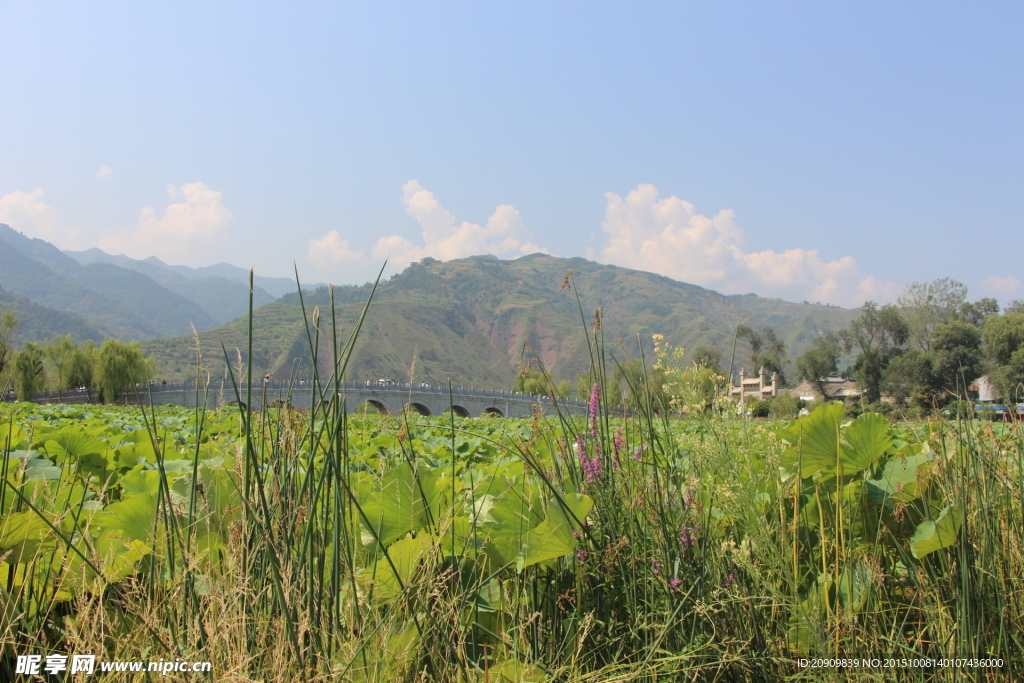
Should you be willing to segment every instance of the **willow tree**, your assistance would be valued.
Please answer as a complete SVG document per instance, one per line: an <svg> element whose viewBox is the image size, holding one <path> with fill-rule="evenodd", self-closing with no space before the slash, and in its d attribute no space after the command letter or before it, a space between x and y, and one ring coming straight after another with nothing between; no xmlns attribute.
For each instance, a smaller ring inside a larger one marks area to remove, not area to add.
<svg viewBox="0 0 1024 683"><path fill-rule="evenodd" d="M44 355L42 349L27 341L22 350L17 353L14 358L14 380L19 400L30 401L34 395L43 389L45 384L45 376Z"/></svg>
<svg viewBox="0 0 1024 683"><path fill-rule="evenodd" d="M54 374L55 386L60 398L63 399L63 392L70 388L69 372L78 348L71 335L62 335L51 341L45 349L45 355L50 361Z"/></svg>
<svg viewBox="0 0 1024 683"><path fill-rule="evenodd" d="M144 383L148 380L149 368L145 357L137 342L126 343L111 339L104 341L97 354L94 372L94 384L99 387L102 402L114 402L127 395L136 384Z"/></svg>
<svg viewBox="0 0 1024 683"><path fill-rule="evenodd" d="M92 402L92 389L94 385L94 374L97 354L97 350L93 341L87 339L81 346L76 349L67 371L67 383L73 387L84 387L90 402Z"/></svg>
<svg viewBox="0 0 1024 683"><path fill-rule="evenodd" d="M14 352L13 339L13 331L17 324L17 320L12 312L5 305L0 316L0 377L2 377L5 369L12 357Z"/></svg>

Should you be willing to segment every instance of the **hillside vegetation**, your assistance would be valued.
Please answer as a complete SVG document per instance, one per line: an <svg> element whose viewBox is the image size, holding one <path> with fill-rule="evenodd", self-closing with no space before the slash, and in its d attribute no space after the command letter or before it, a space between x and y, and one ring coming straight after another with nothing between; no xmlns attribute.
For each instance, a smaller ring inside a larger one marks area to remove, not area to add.
<svg viewBox="0 0 1024 683"><path fill-rule="evenodd" d="M71 334L77 340L84 340L100 341L109 335L104 328L90 323L78 315L47 308L22 297L9 293L0 288L0 309L8 309L19 323L12 329L12 342L19 348L22 342L44 339L50 339L63 334Z"/></svg>
<svg viewBox="0 0 1024 683"><path fill-rule="evenodd" d="M581 258L563 259L536 253L510 262L491 257L475 257L447 262L425 259L379 285L372 306L372 322L365 327L350 364L350 380L392 378L402 381L447 382L468 386L509 386L522 360L536 354L557 378L572 378L589 366L575 293L562 287L565 275L571 268L586 317L592 321L595 308L601 308L604 333L617 357L639 355L638 335L649 355L651 334L662 333L670 344L692 350L699 346L718 348L728 364L737 323L753 326L771 325L793 353L799 353L817 336L845 328L858 312L822 305L792 303L750 295L728 296L650 273L594 263ZM298 294L291 294L254 312L253 371L286 376L295 368L308 373L309 355ZM175 338L145 341L142 347L156 360L158 376L168 379L190 375L195 365L195 338L187 335ZM241 319L198 335L210 372L224 374L222 342L233 359L246 354L247 319ZM334 288L334 298L345 336L349 333L373 288L369 285ZM308 315L317 307L328 315L331 297L326 287L304 294ZM736 361L749 355L741 341ZM321 361L329 366L330 360L326 345Z"/></svg>

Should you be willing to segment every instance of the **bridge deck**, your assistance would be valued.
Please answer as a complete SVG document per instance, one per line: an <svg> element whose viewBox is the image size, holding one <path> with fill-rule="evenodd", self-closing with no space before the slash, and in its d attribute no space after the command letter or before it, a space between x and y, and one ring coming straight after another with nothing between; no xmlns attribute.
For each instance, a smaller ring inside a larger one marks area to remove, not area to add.
<svg viewBox="0 0 1024 683"><path fill-rule="evenodd" d="M437 415L451 409L459 416L472 417L489 414L506 417L528 417L536 412L554 414L554 404L550 398L509 392L460 387L454 388L418 387L357 383L343 383L337 388L345 400L346 409L351 412L364 403L369 403L380 412L396 414L408 406L424 415ZM138 387L139 401L147 405L177 405L194 408L197 404L215 408L236 400L236 390L227 382L212 382L208 387L202 386L197 390L194 384L143 385ZM334 386L323 386L316 392L308 380L290 384L276 381L252 383L248 391L243 384L239 389L243 403L249 395L255 409L276 401L285 401L300 410L329 399ZM71 391L61 396L54 392L36 394L32 400L38 403L88 403L87 393ZM583 402L558 400L563 412L577 415L587 413L587 404ZM136 403L134 395L128 402Z"/></svg>

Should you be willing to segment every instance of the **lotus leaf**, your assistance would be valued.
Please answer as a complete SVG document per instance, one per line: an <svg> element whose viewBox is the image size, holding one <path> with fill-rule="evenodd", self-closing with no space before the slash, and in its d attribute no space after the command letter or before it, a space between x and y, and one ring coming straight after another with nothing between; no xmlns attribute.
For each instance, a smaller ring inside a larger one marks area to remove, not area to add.
<svg viewBox="0 0 1024 683"><path fill-rule="evenodd" d="M557 500L548 505L546 517L537 527L529 532L524 540L517 562L517 570L521 571L528 566L567 555L576 548L576 539L572 532L580 530L580 523L585 519L593 504L592 498L581 494L564 494L560 504Z"/></svg>
<svg viewBox="0 0 1024 683"><path fill-rule="evenodd" d="M959 504L951 503L941 510L939 514L933 519L926 520L919 524L910 541L911 550L914 557L920 559L937 550L951 546L957 541L958 535L963 522L963 511Z"/></svg>
<svg viewBox="0 0 1024 683"><path fill-rule="evenodd" d="M375 541L386 547L404 535L427 524L427 514L431 502L435 495L435 483L440 475L439 470L421 467L416 474L408 463L403 462L385 473L378 482L361 477L357 496L366 519L362 521L363 529L362 538L364 545L371 546ZM365 525L368 521L370 528Z"/></svg>
<svg viewBox="0 0 1024 683"><path fill-rule="evenodd" d="M152 537L156 518L157 506L156 495L143 492L107 506L103 512L95 518L94 523L105 530L117 531L119 535L131 540L149 541Z"/></svg>
<svg viewBox="0 0 1024 683"><path fill-rule="evenodd" d="M382 558L375 563L371 576L375 584L374 595L375 602L382 603L390 602L399 596L404 585L410 581L422 561L428 557L431 550L436 545L436 539L428 534L420 534L414 538L407 537L393 543L387 550L388 559Z"/></svg>

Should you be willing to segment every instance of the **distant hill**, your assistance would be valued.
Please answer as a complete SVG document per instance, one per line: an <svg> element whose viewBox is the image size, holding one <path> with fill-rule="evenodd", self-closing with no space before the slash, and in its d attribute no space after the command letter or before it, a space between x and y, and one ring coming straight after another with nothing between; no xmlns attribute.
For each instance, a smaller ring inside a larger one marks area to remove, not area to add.
<svg viewBox="0 0 1024 683"><path fill-rule="evenodd" d="M168 265L156 257L152 256L139 261L123 255L111 255L97 248L83 251L64 251L65 254L84 264L100 262L107 263L144 273L174 291L179 282L204 281L204 287L214 286L223 287L223 282L243 286L246 297L242 310L227 318L224 322L244 313L248 304L248 270L227 263L195 268L177 265ZM255 275L254 279L256 306L261 305L284 295L296 292L296 283L293 278L271 277ZM304 284L303 290L312 290L326 286L326 283Z"/></svg>
<svg viewBox="0 0 1024 683"><path fill-rule="evenodd" d="M216 326L217 322L197 304L169 290L142 273L103 263L95 263L84 266L44 240L30 238L0 223L0 288L46 308L77 315L98 329L103 329L111 336L131 340L182 334L194 328L201 330Z"/></svg>
<svg viewBox="0 0 1024 683"><path fill-rule="evenodd" d="M193 269L183 266L170 266L155 257L139 260L121 255L111 255L97 248L82 251L64 251L65 255L84 265L108 264L143 274L172 292L189 300L201 307L219 326L247 312L248 308L248 272L240 268L235 269L244 276L240 280L235 272L231 278L216 275L200 274L208 269ZM279 295L272 294L256 285L253 293L254 305L258 307L275 300ZM285 278L257 278L253 280L285 280L290 283L290 291L295 291L295 283Z"/></svg>
<svg viewBox="0 0 1024 683"><path fill-rule="evenodd" d="M405 381L453 382L466 386L510 386L527 342L557 378L573 378L590 364L582 327L593 324L594 309L603 308L602 326L607 349L619 358L639 355L638 337L649 355L652 333L663 333L669 343L691 350L699 345L717 347L728 360L737 321L756 328L771 325L795 357L815 336L844 328L859 312L830 306L793 303L751 295L729 296L650 273L574 259L536 254L508 262L492 257L475 257L447 262L425 259L380 284L350 367L349 378L358 381L382 377ZM309 368L309 352L297 294L290 294L255 311L253 371L287 376L294 366ZM234 364L236 353L244 358L247 321L243 318L199 335L211 373L224 373L222 342L228 349ZM194 373L194 339L180 338L145 341L144 348L158 359L158 373L168 379ZM346 339L371 289L371 285L335 287L334 294L342 340ZM319 307L321 331L329 331L330 299L326 288L304 294L308 313ZM564 275L572 268L578 292L560 290ZM737 356L738 367L749 355L742 341ZM323 344L319 357L329 366L329 344ZM587 322L581 321L575 294L579 295Z"/></svg>
<svg viewBox="0 0 1024 683"><path fill-rule="evenodd" d="M14 314L18 322L13 331L13 340L16 347L20 349L22 342L47 340L65 334L71 334L77 341L92 340L98 342L112 335L103 328L88 322L80 316L62 311L50 309L0 289L0 310L7 309Z"/></svg>

